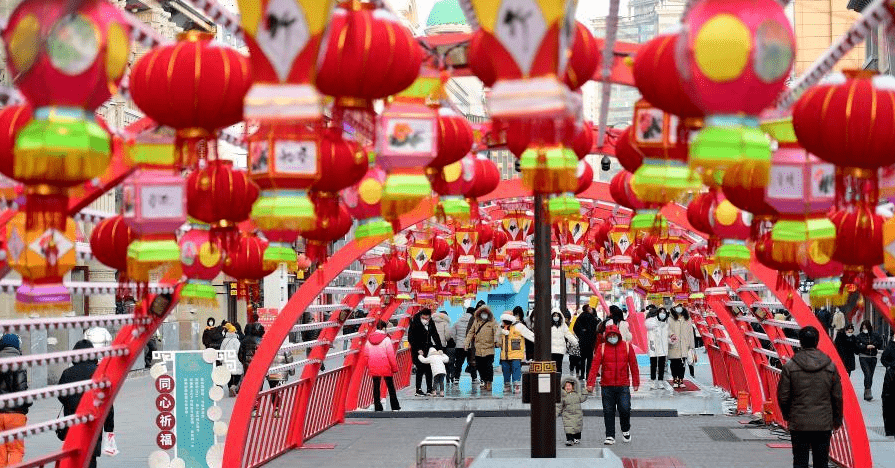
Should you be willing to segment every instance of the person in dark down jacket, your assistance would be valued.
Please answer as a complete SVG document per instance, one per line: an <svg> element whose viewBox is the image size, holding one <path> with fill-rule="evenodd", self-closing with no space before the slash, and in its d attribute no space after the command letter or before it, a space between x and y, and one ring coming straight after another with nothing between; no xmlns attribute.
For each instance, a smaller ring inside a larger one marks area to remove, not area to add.
<svg viewBox="0 0 895 468"><path fill-rule="evenodd" d="M875 332L869 320L864 320L860 326L860 332L857 337L855 351L859 358L859 363L864 376L864 400L869 401L873 400L871 388L873 381L873 377L877 363L877 354L884 344L882 338Z"/></svg>
<svg viewBox="0 0 895 468"><path fill-rule="evenodd" d="M588 393L592 392L596 383L597 374L601 376L601 393L606 434L605 445L611 445L615 443L615 412L619 411L623 442L631 442L630 425L631 406L630 387L637 391L640 383L638 366L635 353L628 342L622 340L622 336L617 326L608 324L605 329L605 341L596 348L591 369L587 381L587 389Z"/></svg>
<svg viewBox="0 0 895 468"><path fill-rule="evenodd" d="M828 461L831 433L842 425L843 415L843 400L841 382L835 366L831 359L817 348L820 333L814 326L806 326L798 332L801 350L796 353L790 361L783 365L777 391L777 396L782 416L787 421L793 447L793 468L808 468L809 449L813 454L813 464L815 468L828 466Z"/></svg>
<svg viewBox="0 0 895 468"><path fill-rule="evenodd" d="M61 385L80 381L91 380L96 370L98 363L96 360L86 360L74 364L63 372L58 383ZM75 414L80 403L82 395L80 392L76 394L70 394L57 397L63 406L62 412L64 416ZM108 433L114 433L114 408L111 408L109 413L104 423L104 431ZM97 459L100 455L101 451L101 443L97 441L90 461L89 468L96 468L97 464ZM73 350L93 348L93 343L83 338L74 345Z"/></svg>
<svg viewBox="0 0 895 468"><path fill-rule="evenodd" d="M458 318L452 328L452 333L455 342L453 371L454 373L452 377L454 381L459 381L463 367L464 360L467 360L467 367L473 383L477 380L477 372L474 363L474 354L469 352L464 346L464 342L469 326L474 320L475 309L469 306L466 310L466 314Z"/></svg>
<svg viewBox="0 0 895 468"><path fill-rule="evenodd" d="M22 401L21 405L10 404L0 410L0 431L7 431L25 426L27 422L27 413L32 403ZM24 391L28 389L27 382L27 375L24 369L10 370L0 373L0 394L5 395ZM0 446L0 467L18 464L22 461L25 451L24 440L11 440ZM0 359L18 357L22 355L20 348L20 338L14 334L4 334L0 340Z"/></svg>
<svg viewBox="0 0 895 468"><path fill-rule="evenodd" d="M849 376L856 368L855 359L856 338L854 335L854 326L849 324L836 334L835 342L835 346Z"/></svg>
<svg viewBox="0 0 895 468"><path fill-rule="evenodd" d="M435 324L432 320L432 314L431 310L427 308L422 308L419 313L414 316L409 327L408 334L408 341L410 345L414 363L417 369L416 376L416 394L422 396L426 394L422 390L422 383L423 377L425 377L427 388L427 392L433 392L433 378L431 368L428 364L420 362L419 355L426 356L430 347L440 350L443 349Z"/></svg>
<svg viewBox="0 0 895 468"><path fill-rule="evenodd" d="M582 312L576 319L573 330L578 339L580 351L581 361L580 365L578 369L578 374L581 379L585 379L589 371L592 364L593 353L596 343L597 331L600 321L596 315L596 311L587 304L582 307Z"/></svg>
<svg viewBox="0 0 895 468"><path fill-rule="evenodd" d="M895 365L892 365L887 368L883 383L881 398L882 399L884 428L886 436L895 436Z"/></svg>
<svg viewBox="0 0 895 468"><path fill-rule="evenodd" d="M564 430L566 435L566 440L565 445L569 446L580 443L581 435L583 427L583 414L582 403L587 400L588 396L580 392L579 383L578 379L573 376L568 376L563 379L562 385L561 402L557 404L557 415L562 417Z"/></svg>
<svg viewBox="0 0 895 468"><path fill-rule="evenodd" d="M243 365L244 372L247 372L265 332L263 324L257 323L250 323L245 326L245 337L241 340L237 355L238 360Z"/></svg>
<svg viewBox="0 0 895 468"><path fill-rule="evenodd" d="M364 348L366 355L368 371L372 378L373 386L373 397L375 411L383 411L380 393L381 389L381 379L385 381L389 393L391 410L396 411L400 410L396 389L394 383L393 376L398 370L395 348L393 343L386 333L387 323L383 321L379 321L374 332L370 334Z"/></svg>

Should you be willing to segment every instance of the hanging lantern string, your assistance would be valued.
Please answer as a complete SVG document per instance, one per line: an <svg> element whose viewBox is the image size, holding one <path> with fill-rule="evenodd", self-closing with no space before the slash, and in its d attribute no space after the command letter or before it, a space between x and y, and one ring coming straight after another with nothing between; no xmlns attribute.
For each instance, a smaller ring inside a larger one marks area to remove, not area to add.
<svg viewBox="0 0 895 468"><path fill-rule="evenodd" d="M804 91L818 83L825 76L832 71L837 62L852 50L863 42L873 29L880 25L886 25L887 38L892 36L892 13L887 9L888 0L875 0L864 9L861 16L852 25L827 51L816 59L804 74L795 81L791 88L785 91L778 100L776 105L777 109L787 109L795 103Z"/></svg>
<svg viewBox="0 0 895 468"><path fill-rule="evenodd" d="M611 0L609 15L606 21L606 35L604 43L603 59L601 74L602 88L599 127L597 142L597 147L602 147L604 142L606 131L611 92L611 87L610 78L617 33L620 0Z"/></svg>

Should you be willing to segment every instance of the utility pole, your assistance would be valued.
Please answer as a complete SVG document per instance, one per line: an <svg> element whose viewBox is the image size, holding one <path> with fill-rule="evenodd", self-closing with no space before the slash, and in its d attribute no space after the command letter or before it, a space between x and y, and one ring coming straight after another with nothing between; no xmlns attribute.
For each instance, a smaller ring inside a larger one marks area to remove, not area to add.
<svg viewBox="0 0 895 468"><path fill-rule="evenodd" d="M555 394L558 389L553 387L554 375L557 371L551 357L551 283L550 226L546 215L543 195L535 194L534 199L534 316L535 320L534 327L535 340L534 345L534 362L530 364L529 387L531 406L531 458L556 458L556 435Z"/></svg>
<svg viewBox="0 0 895 468"><path fill-rule="evenodd" d="M566 275L564 269L560 265L560 310L565 317L565 312L567 309L567 292ZM562 371L558 369L557 371Z"/></svg>

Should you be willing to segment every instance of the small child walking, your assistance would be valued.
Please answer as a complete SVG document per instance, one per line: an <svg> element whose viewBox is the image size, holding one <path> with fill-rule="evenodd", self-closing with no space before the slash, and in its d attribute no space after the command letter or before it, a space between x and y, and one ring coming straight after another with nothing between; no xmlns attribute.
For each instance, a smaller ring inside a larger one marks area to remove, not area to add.
<svg viewBox="0 0 895 468"><path fill-rule="evenodd" d="M433 347L429 349L428 356L419 355L419 361L423 363L431 366L434 381L431 396L444 396L445 381L446 375L446 365L450 358L444 352Z"/></svg>
<svg viewBox="0 0 895 468"><path fill-rule="evenodd" d="M580 444L581 435L583 426L583 410L581 404L587 400L587 395L580 392L578 379L573 376L568 376L563 379L563 390L561 398L561 402L557 404L557 416L562 416L563 424L566 435L566 440L565 445L570 446L574 444Z"/></svg>

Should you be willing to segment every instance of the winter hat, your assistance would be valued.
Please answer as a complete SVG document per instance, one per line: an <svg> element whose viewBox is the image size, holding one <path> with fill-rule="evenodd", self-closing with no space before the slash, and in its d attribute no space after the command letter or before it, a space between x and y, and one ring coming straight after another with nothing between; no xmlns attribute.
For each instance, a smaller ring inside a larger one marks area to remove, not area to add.
<svg viewBox="0 0 895 468"><path fill-rule="evenodd" d="M512 323L516 321L516 317L508 313L503 313L500 318L502 322L508 322Z"/></svg>
<svg viewBox="0 0 895 468"><path fill-rule="evenodd" d="M90 340L86 339L82 339L75 343L73 350L87 349L92 348L95 346L93 344Z"/></svg>
<svg viewBox="0 0 895 468"><path fill-rule="evenodd" d="M226 323L224 326L224 327L228 332L235 333L236 331L236 329L234 325L230 323Z"/></svg>
<svg viewBox="0 0 895 468"><path fill-rule="evenodd" d="M0 349L8 347L12 347L19 350L21 345L19 336L15 334L4 334L0 340Z"/></svg>

